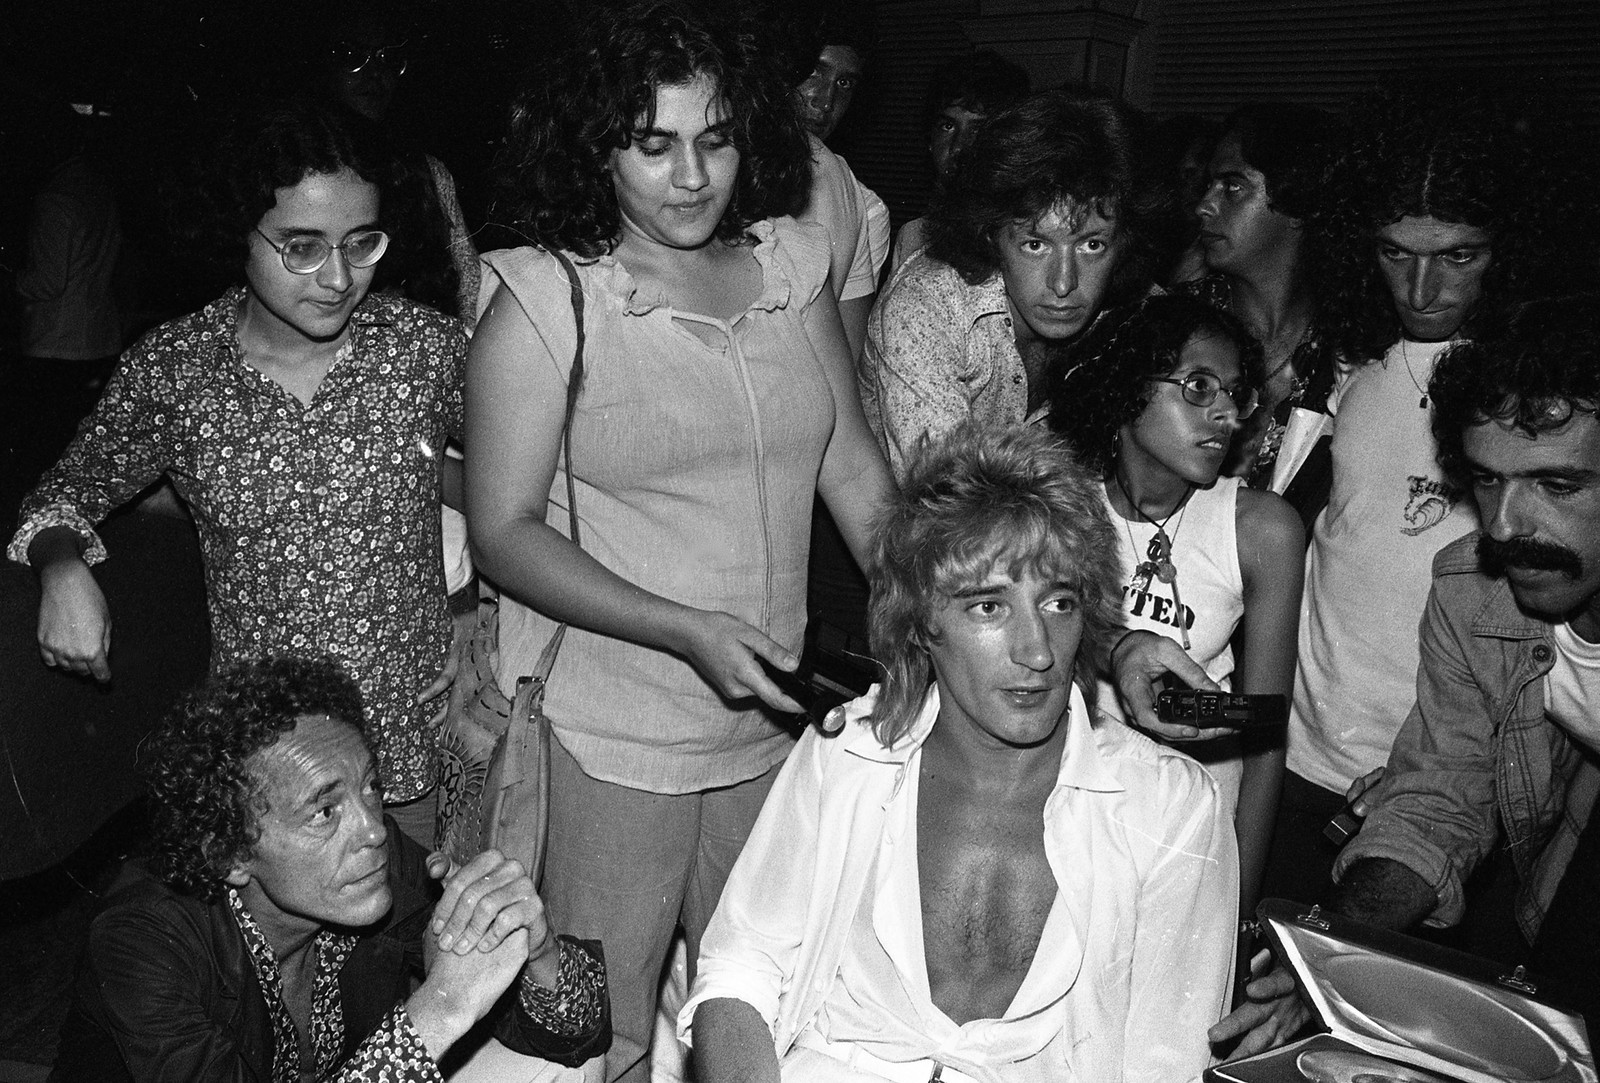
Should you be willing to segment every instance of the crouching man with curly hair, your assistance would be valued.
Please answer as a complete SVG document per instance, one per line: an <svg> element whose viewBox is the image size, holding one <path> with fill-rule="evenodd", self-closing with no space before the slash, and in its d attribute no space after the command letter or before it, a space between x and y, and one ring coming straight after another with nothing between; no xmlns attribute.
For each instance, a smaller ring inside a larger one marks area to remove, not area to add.
<svg viewBox="0 0 1600 1083"><path fill-rule="evenodd" d="M708 926L682 1031L691 1035L702 1082L802 1080L1171 1081L1197 1078L1208 1061L1206 1030L1224 1011L1235 934L1237 861L1233 834L1211 777L1196 762L1115 722L1091 717L1082 691L1117 631L1115 541L1096 482L1038 429L961 433L916 456L875 540L871 616L873 652L887 667L883 684L842 709L837 736L808 731L783 767Z"/></svg>
<svg viewBox="0 0 1600 1083"><path fill-rule="evenodd" d="M174 712L145 749L157 855L150 867L132 864L95 919L53 1081L384 1080L405 1083L439 1080L438 1059L516 983L495 1035L514 1049L573 1066L605 1050L611 1038L604 966L598 943L553 936L532 883L519 864L489 850L458 869L413 843L383 814L381 789L357 687L331 659L277 658L226 665Z"/></svg>

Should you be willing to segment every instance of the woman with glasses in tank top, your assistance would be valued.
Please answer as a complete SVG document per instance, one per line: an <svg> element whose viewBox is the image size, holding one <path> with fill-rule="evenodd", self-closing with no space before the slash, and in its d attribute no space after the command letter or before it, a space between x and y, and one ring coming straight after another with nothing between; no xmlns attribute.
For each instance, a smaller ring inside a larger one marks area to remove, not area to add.
<svg viewBox="0 0 1600 1083"><path fill-rule="evenodd" d="M1074 347L1050 378L1050 424L1103 479L1106 502L1123 547L1121 594L1128 627L1152 630L1179 642L1220 689L1289 696L1295 665L1295 631L1301 594L1303 537L1299 518L1281 497L1218 476L1244 423L1258 407L1262 374L1261 349L1234 318L1196 299L1167 295L1109 312ZM1186 749L1210 768L1234 817L1240 847L1242 907L1252 912L1275 815L1284 757L1282 732L1203 731ZM1126 715L1114 688L1103 680L1096 707L1115 718Z"/></svg>

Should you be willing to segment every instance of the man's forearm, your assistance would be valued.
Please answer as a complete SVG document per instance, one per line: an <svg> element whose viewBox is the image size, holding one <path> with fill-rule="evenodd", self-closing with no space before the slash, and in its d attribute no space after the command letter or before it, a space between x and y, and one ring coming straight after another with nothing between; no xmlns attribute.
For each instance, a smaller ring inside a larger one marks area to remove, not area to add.
<svg viewBox="0 0 1600 1083"><path fill-rule="evenodd" d="M705 1083L779 1083L780 1071L772 1036L756 1008L741 1000L719 998L706 1001L697 1008L693 1022L694 1056L698 1079Z"/></svg>
<svg viewBox="0 0 1600 1083"><path fill-rule="evenodd" d="M1398 931L1404 931L1417 924L1438 906L1438 894L1422 877L1400 862L1387 858L1366 858L1356 862L1345 871L1332 897L1330 907L1334 912L1363 922Z"/></svg>

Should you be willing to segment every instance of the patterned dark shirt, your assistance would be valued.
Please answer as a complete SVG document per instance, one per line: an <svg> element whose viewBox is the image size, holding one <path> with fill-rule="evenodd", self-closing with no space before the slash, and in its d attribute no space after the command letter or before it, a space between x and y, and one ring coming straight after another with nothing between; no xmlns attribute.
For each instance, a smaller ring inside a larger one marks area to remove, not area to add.
<svg viewBox="0 0 1600 1083"><path fill-rule="evenodd" d="M443 1078L401 1003L395 1007L347 1060L340 1061L345 1032L338 980L359 938L322 930L312 942L316 960L309 1034L316 1061L315 1079L332 1083L356 1083L360 1081L431 1081ZM604 963L568 937L557 941L560 958L556 990L544 989L525 970L519 983L518 1004L534 1024L556 1034L572 1036L592 1031L607 1011L608 995ZM226 900L246 944L255 975L271 1016L274 1030L273 1083L301 1083L300 1047L294 1022L282 1000L282 977L274 951L235 890L229 887Z"/></svg>
<svg viewBox="0 0 1600 1083"><path fill-rule="evenodd" d="M300 1048L296 1028L282 997L282 976L275 953L235 889L229 887L226 894L228 905L244 939L258 983L272 1019L274 1038L273 1083L301 1083ZM339 1064L344 1037L344 1018L337 980L357 941L357 937L324 930L317 934L312 944L315 960L310 1035L315 1061L315 1077L321 1079L328 1078ZM396 1032L388 1020L380 1030L379 1048L394 1046L389 1037ZM358 1051L357 1060L366 1060L367 1048ZM431 1061L424 1051L422 1060Z"/></svg>
<svg viewBox="0 0 1600 1083"><path fill-rule="evenodd" d="M547 989L532 979L528 971L524 971L519 990L519 1005L529 1018L553 1034L575 1036L591 1031L608 1010L608 989L603 961L583 948L573 938L563 937L558 940L559 956L558 977L555 989Z"/></svg>
<svg viewBox="0 0 1600 1083"><path fill-rule="evenodd" d="M235 324L244 291L236 289L195 314L159 327L125 353L99 403L63 456L21 505L22 524L7 553L21 562L38 531L65 524L89 539L85 558L92 564L106 557L93 526L163 474L170 478L195 518L204 557L214 664L265 653L327 651L343 662L362 689L389 801L420 797L434 785L438 759L428 722L435 708L415 701L446 663L451 636L440 552L438 457L447 438L460 432L465 335L459 321L397 297L370 294L352 316L351 350L335 361L308 407L241 358Z"/></svg>

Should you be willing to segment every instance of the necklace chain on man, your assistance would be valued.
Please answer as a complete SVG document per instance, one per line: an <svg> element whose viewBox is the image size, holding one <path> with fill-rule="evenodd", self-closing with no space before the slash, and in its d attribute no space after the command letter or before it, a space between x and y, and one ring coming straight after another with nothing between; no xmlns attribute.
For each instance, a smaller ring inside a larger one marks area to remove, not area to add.
<svg viewBox="0 0 1600 1083"><path fill-rule="evenodd" d="M1419 409L1427 409L1429 404L1429 396L1427 390L1417 379L1410 363L1407 346L1407 341L1403 336L1400 341L1402 352L1402 357L1408 376L1420 395L1419 404Z"/></svg>

